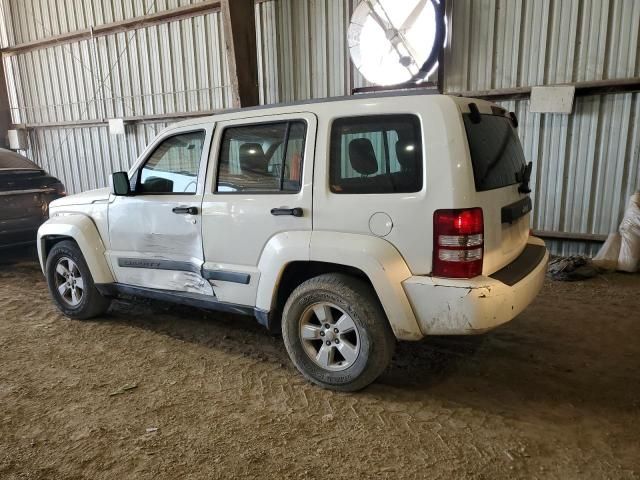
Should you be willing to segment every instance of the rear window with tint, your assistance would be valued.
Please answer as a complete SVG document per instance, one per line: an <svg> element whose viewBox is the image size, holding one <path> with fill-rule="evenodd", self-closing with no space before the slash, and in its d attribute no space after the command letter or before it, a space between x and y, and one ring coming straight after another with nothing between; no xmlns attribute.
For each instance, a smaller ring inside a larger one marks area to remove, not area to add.
<svg viewBox="0 0 640 480"><path fill-rule="evenodd" d="M504 187L518 183L518 179L526 164L524 154L516 130L512 127L510 119L501 116L482 114L480 123L472 123L470 114L462 114L469 145L475 181L476 191L484 191Z"/></svg>
<svg viewBox="0 0 640 480"><path fill-rule="evenodd" d="M331 130L330 171L330 188L333 193L344 194L389 193L399 193L416 192L422 189L422 169L423 161L421 131L419 119L413 115L379 115L342 118L334 121Z"/></svg>

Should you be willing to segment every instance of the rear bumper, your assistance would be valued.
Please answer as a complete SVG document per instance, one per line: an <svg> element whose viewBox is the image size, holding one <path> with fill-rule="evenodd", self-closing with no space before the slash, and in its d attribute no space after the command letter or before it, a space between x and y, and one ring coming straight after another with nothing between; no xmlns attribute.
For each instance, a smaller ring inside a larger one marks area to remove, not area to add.
<svg viewBox="0 0 640 480"><path fill-rule="evenodd" d="M425 276L410 277L402 283L423 335L446 335L483 333L509 321L523 311L534 299L542 287L547 267L549 255L545 249L539 262L525 275L521 275L515 283L509 285L495 278L485 276L481 276L466 280L445 279ZM528 244L544 246L544 241L531 236Z"/></svg>

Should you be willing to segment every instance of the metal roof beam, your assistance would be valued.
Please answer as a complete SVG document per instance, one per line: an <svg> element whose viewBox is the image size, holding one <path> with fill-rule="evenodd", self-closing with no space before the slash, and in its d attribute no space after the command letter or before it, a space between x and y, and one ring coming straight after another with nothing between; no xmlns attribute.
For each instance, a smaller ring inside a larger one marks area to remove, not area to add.
<svg viewBox="0 0 640 480"><path fill-rule="evenodd" d="M80 41L93 37L104 36L112 34L141 28L200 15L220 10L220 0L207 0L203 2L176 8L106 24L99 25L92 28L83 29L19 44L7 47L1 50L2 55L12 55L62 44Z"/></svg>
<svg viewBox="0 0 640 480"><path fill-rule="evenodd" d="M547 86L576 86L575 96L579 97L583 96L609 94L635 92L640 91L640 77L631 77L631 78L599 80L553 85ZM518 87L511 88L477 91L444 92L449 95L482 99L493 101L499 101L523 99L529 98L531 93L531 87Z"/></svg>

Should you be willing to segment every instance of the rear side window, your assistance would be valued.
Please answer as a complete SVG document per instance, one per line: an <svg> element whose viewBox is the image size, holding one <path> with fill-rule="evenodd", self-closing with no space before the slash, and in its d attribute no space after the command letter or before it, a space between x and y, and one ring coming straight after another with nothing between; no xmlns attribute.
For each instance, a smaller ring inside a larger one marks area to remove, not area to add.
<svg viewBox="0 0 640 480"><path fill-rule="evenodd" d="M485 191L500 188L519 183L518 179L526 166L524 154L518 136L509 119L503 116L481 114L479 123L473 123L470 114L463 114L463 118L472 161L476 191Z"/></svg>
<svg viewBox="0 0 640 480"><path fill-rule="evenodd" d="M220 152L218 177L216 191L220 193L247 192L263 193L276 192L300 192L301 184L303 157L306 123L302 121L292 121L225 128Z"/></svg>
<svg viewBox="0 0 640 480"><path fill-rule="evenodd" d="M351 117L338 119L333 122L331 132L330 173L330 188L333 193L344 194L389 193L402 193L415 192L422 189L422 170L423 162L420 120L415 115L381 115L374 116Z"/></svg>

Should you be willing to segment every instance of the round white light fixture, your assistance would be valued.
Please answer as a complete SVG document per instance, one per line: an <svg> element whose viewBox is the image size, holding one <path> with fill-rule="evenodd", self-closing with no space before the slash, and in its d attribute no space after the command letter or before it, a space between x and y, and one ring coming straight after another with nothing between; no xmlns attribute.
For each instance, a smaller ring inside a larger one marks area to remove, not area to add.
<svg viewBox="0 0 640 480"><path fill-rule="evenodd" d="M440 50L443 46L445 37L445 22L440 2L436 0L363 0L354 11L348 31L348 44L353 64L368 81L378 85L392 85L425 80L435 70Z"/></svg>

